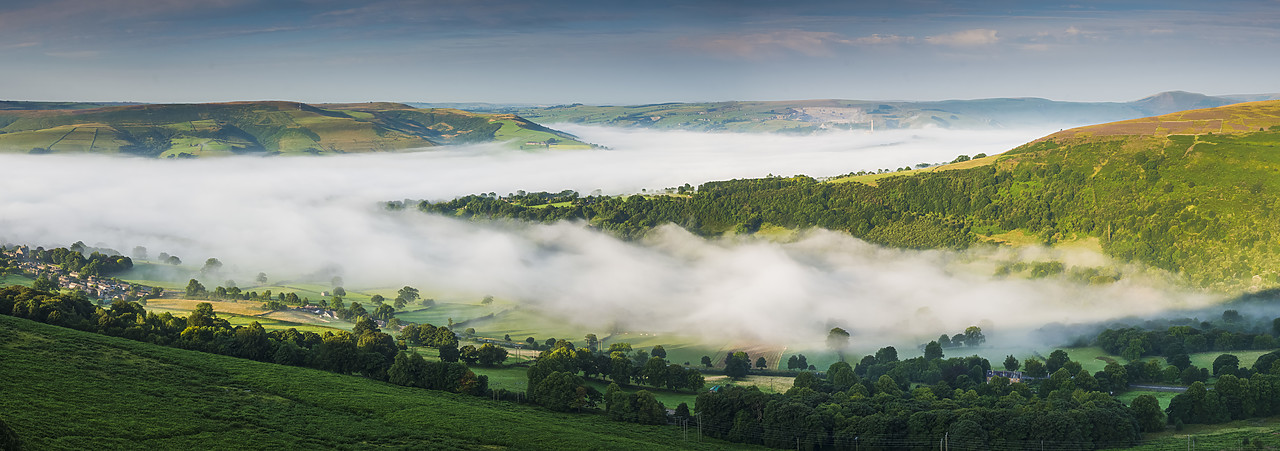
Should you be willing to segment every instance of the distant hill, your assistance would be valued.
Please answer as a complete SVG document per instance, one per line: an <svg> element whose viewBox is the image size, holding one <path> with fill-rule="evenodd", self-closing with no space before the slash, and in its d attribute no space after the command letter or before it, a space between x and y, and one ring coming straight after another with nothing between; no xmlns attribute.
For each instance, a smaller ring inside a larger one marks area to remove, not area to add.
<svg viewBox="0 0 1280 451"><path fill-rule="evenodd" d="M6 101L0 100L0 110L50 110L73 109L86 109L125 105L134 105L137 103L123 102L45 102L21 101Z"/></svg>
<svg viewBox="0 0 1280 451"><path fill-rule="evenodd" d="M617 126L710 131L809 133L827 129L876 130L934 127L964 129L1012 128L1034 126L1058 126L1065 127L1116 121L1192 109L1221 106L1249 100L1262 100L1267 95L1255 96L1216 97L1176 91L1162 93L1132 102L1066 102L1035 98L1004 98L915 102L825 99L821 100L716 102L710 103L672 103L626 106L598 106L578 104L546 107L510 108L504 110L544 123L565 122Z"/></svg>
<svg viewBox="0 0 1280 451"><path fill-rule="evenodd" d="M571 135L541 126L512 114L481 114L452 109L418 109L395 103L332 104L310 105L296 102L260 101L198 104L152 104L80 108L70 105L11 102L12 106L30 108L0 110L0 152L45 153L85 152L94 153L120 153L163 158L242 154L312 154L378 152L430 147L440 145L503 142L515 147L557 148L590 146Z"/></svg>

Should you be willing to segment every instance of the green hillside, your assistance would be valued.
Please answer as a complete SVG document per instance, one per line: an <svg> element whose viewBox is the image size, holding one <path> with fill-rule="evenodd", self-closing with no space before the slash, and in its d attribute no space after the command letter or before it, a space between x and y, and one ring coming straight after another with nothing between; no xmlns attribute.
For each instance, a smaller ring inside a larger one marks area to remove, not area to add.
<svg viewBox="0 0 1280 451"><path fill-rule="evenodd" d="M1237 99L1182 92L1165 92L1132 102L1066 102L1035 98L1005 98L916 102L827 99L817 100L713 102L705 103L671 103L625 106L563 105L548 107L509 108L505 110L545 123L567 122L615 126L709 131L810 133L825 129L874 130L933 127L950 128L1004 128L1058 124L1100 123L1238 103Z"/></svg>
<svg viewBox="0 0 1280 451"><path fill-rule="evenodd" d="M608 421L603 415L558 414L527 406L450 393L397 386L357 377L163 347L63 328L0 315L0 403L0 418L18 433L27 449L318 449L424 448L429 449L722 449L736 445L709 439L698 442L693 433L686 438L678 428L646 426Z"/></svg>
<svg viewBox="0 0 1280 451"><path fill-rule="evenodd" d="M704 236L726 233L752 233L770 225L792 228L820 227L843 231L877 244L910 248L962 248L986 241L1018 244L1071 242L1088 242L1120 260L1139 262L1175 273L1191 285L1229 292L1280 286L1280 234L1271 230L1280 217L1280 100L1233 105L1068 130L1041 139L997 156L929 169L874 176L850 177L823 182L807 177L754 179L705 183L693 196L662 196L619 198L585 198L560 208L536 208L475 196L437 204L419 204L420 209L468 217L513 217L531 220L586 219L598 227L631 239L663 223L675 223ZM1105 270L1097 268L1046 268L1054 272L1075 271L1082 281L1105 282Z"/></svg>
<svg viewBox="0 0 1280 451"><path fill-rule="evenodd" d="M381 103L313 105L290 102L237 102L233 103L134 105L81 109L0 110L0 152L37 153L120 153L163 158L242 154L307 154L381 152L454 144L501 142L513 147L586 148L590 146L567 134L543 127L512 114L481 114L449 109L416 109L401 104Z"/></svg>

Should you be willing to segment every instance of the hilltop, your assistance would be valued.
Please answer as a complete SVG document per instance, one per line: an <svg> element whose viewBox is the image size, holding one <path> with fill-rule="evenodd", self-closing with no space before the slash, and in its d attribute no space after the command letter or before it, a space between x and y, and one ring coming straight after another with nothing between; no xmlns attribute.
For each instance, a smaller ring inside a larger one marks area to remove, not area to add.
<svg viewBox="0 0 1280 451"><path fill-rule="evenodd" d="M753 233L774 226L793 229L817 227L843 231L873 243L902 248L963 248L986 242L1024 244L1088 243L1122 262L1137 262L1173 273L1190 285L1225 292L1280 287L1280 235L1269 227L1280 219L1280 101L1259 101L1079 128L1058 132L999 155L970 160L967 156L950 165L888 174L855 175L822 181L805 176L708 182L691 195L584 199L555 208L526 208L474 196L445 203L419 205L422 210L467 216L482 215L544 220L579 219L627 238L638 237L659 224L675 223L705 237L729 233ZM1082 280L1095 280L1098 268L1079 268Z"/></svg>
<svg viewBox="0 0 1280 451"><path fill-rule="evenodd" d="M970 129L1006 128L1054 125L1068 126L1124 120L1191 109L1222 106L1250 100L1272 99L1275 95L1231 96L1209 96L1174 90L1130 102L1068 102L1034 98L1005 98L911 102L828 99L780 101L747 101L696 103L672 103L626 106L598 106L578 104L546 107L516 107L503 110L546 123L566 122L618 126L711 131L809 133L827 129L870 130L904 129L931 127Z"/></svg>
<svg viewBox="0 0 1280 451"><path fill-rule="evenodd" d="M0 109L0 152L43 153L119 153L162 158L239 154L308 154L382 152L431 147L440 145L500 142L523 148L591 147L571 135L541 126L514 114L482 114L453 109L418 109L395 103L331 104L312 105L294 102L260 101L194 104L97 105L6 102L3 106L27 109Z"/></svg>

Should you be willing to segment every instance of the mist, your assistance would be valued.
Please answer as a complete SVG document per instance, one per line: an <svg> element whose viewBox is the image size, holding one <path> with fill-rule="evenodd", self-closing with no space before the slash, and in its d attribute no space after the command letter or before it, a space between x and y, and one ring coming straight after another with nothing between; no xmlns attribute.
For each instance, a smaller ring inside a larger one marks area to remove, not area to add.
<svg viewBox="0 0 1280 451"><path fill-rule="evenodd" d="M1177 291L1152 278L1128 277L1106 286L1083 286L1056 279L1029 280L996 278L984 262L998 260L1033 261L1064 251L985 249L961 252L891 250L872 245L840 233L811 229L783 242L739 236L706 240L673 226L661 227L639 242L624 242L576 223L470 222L417 212L384 210L381 202L408 198L440 200L472 193L574 189L619 194L719 179L799 174L824 175L953 159L957 154L997 153L1040 135L1036 131L968 132L917 130L874 134L842 133L801 137L628 130L561 126L612 150L526 152L489 145L409 153L280 158L253 157L171 161L91 155L0 155L0 242L64 247L78 240L128 253L136 245L179 256L190 265L213 256L223 261L225 278L247 282L259 270L277 279L321 273L342 275L348 288L418 286L429 296L474 300L489 294L589 328L616 323L628 329L819 347L826 330L836 324L876 343L932 337L986 321L1003 330L1029 330L1052 322L1085 322L1207 305L1209 296ZM1113 264L1104 256L1085 251L1047 257L1089 266Z"/></svg>

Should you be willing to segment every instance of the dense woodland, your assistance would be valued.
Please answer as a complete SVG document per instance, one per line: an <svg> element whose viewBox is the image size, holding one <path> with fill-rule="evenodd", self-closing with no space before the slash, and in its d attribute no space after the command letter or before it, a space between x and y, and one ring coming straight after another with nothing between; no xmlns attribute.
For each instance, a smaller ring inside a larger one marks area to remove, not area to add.
<svg viewBox="0 0 1280 451"><path fill-rule="evenodd" d="M855 182L823 182L804 176L707 182L690 195L609 197L538 193L501 197L489 193L435 203L419 202L419 210L467 218L510 218L531 221L579 220L631 240L662 224L673 223L701 236L757 232L764 224L800 229L814 227L843 231L870 242L900 248L963 248L996 234L1018 229L1046 244L1077 237L1098 237L1106 253L1126 261L1135 261L1180 274L1196 285L1234 287L1245 284L1270 286L1280 282L1275 269L1280 266L1280 236L1254 225L1280 222L1275 209L1280 183L1270 172L1280 166L1280 156L1269 151L1280 139L1280 131L1263 131L1231 135L1169 136L1134 149L1137 137L1118 137L1065 143L1049 140L1029 144L1002 155L996 163L977 167L882 178L873 186ZM528 198L554 198L567 202L557 206L522 202ZM1212 153L1193 152L1194 146L1213 145ZM392 202L389 208L404 208L402 203Z"/></svg>

